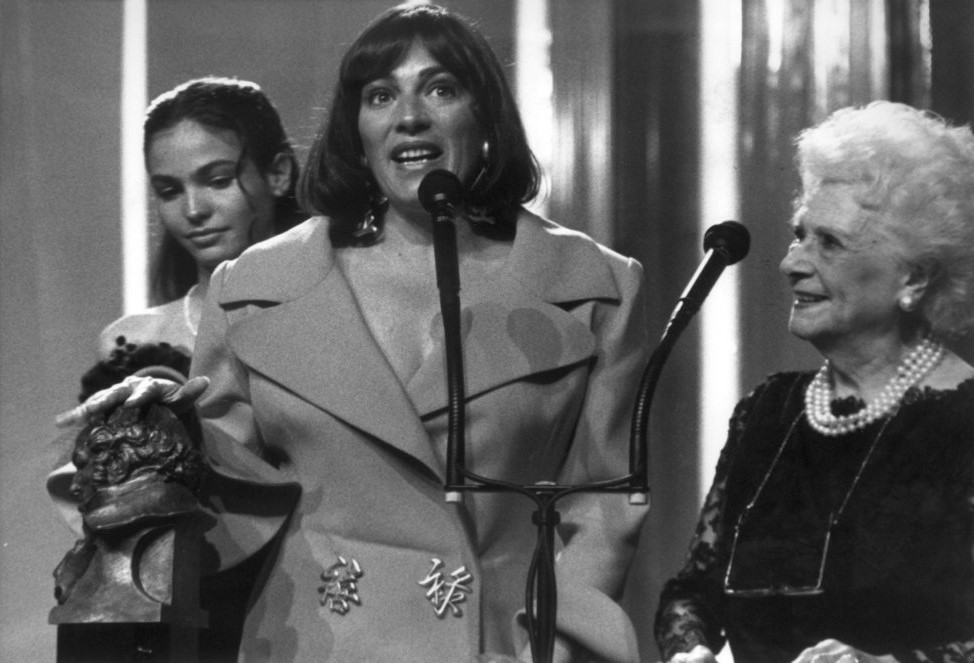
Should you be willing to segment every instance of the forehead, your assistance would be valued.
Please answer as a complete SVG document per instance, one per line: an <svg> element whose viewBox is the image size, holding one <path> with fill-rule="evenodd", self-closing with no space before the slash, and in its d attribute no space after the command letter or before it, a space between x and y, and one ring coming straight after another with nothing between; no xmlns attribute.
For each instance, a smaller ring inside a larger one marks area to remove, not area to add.
<svg viewBox="0 0 974 663"><path fill-rule="evenodd" d="M173 171L191 170L211 162L225 160L234 162L239 159L242 149L241 142L235 131L210 127L191 120L183 120L175 125L158 131L151 139L146 161L150 173L160 170Z"/></svg>
<svg viewBox="0 0 974 663"><path fill-rule="evenodd" d="M444 69L443 65L435 58L425 43L417 39L412 44L399 60L393 66L389 72L378 77L407 78L421 76L429 70Z"/></svg>
<svg viewBox="0 0 974 663"><path fill-rule="evenodd" d="M794 225L810 226L843 230L850 233L863 231L869 225L864 222L871 216L861 203L862 186L857 184L843 183L824 183L804 193L793 221Z"/></svg>

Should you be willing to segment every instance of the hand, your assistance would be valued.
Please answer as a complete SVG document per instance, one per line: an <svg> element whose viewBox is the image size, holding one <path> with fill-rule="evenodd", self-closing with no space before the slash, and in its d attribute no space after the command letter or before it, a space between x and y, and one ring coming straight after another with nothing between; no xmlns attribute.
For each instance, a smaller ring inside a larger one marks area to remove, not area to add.
<svg viewBox="0 0 974 663"><path fill-rule="evenodd" d="M896 659L891 656L875 656L854 648L834 639L826 639L804 650L792 663L896 663Z"/></svg>
<svg viewBox="0 0 974 663"><path fill-rule="evenodd" d="M696 645L690 652L678 653L669 659L666 663L716 663L716 658L714 654L710 649L703 645Z"/></svg>
<svg viewBox="0 0 974 663"><path fill-rule="evenodd" d="M93 416L111 409L116 406L127 407L136 407L152 403L165 404L179 414L189 408L205 390L209 384L208 378L200 376L189 380L184 384L166 379L149 377L129 376L122 381L90 396L84 403L58 415L55 419L56 426L65 427L86 422Z"/></svg>

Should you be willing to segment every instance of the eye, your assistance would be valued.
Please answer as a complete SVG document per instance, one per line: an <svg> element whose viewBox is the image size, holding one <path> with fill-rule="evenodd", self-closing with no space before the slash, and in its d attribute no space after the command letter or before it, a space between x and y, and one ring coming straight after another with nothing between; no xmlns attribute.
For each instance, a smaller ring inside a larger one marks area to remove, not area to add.
<svg viewBox="0 0 974 663"><path fill-rule="evenodd" d="M235 177L231 175L218 175L207 180L207 184L210 188L219 189L223 189L227 188L233 184L235 180Z"/></svg>
<svg viewBox="0 0 974 663"><path fill-rule="evenodd" d="M363 105L373 107L383 106L392 100L392 94L387 88L369 88L363 91Z"/></svg>
<svg viewBox="0 0 974 663"><path fill-rule="evenodd" d="M459 88L455 83L443 80L432 83L429 91L432 96L440 98L455 98L460 95Z"/></svg>
<svg viewBox="0 0 974 663"><path fill-rule="evenodd" d="M161 200L166 201L172 200L182 193L182 189L180 186L173 184L164 184L158 183L153 185L153 191L155 196Z"/></svg>
<svg viewBox="0 0 974 663"><path fill-rule="evenodd" d="M835 236L829 233L822 233L819 238L819 241L822 247L826 249L842 248L842 242Z"/></svg>

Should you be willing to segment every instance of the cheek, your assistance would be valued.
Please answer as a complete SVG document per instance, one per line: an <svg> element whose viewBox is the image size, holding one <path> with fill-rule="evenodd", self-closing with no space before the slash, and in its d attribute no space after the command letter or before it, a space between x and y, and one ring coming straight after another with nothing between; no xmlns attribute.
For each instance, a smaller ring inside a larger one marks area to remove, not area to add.
<svg viewBox="0 0 974 663"><path fill-rule="evenodd" d="M180 210L180 204L176 201L158 201L155 206L156 215L158 220L167 231L175 232L182 228L183 222L183 216Z"/></svg>
<svg viewBox="0 0 974 663"><path fill-rule="evenodd" d="M377 130L375 127L375 122L370 116L360 115L357 127L362 146L366 154L377 149L378 141L377 136Z"/></svg>
<svg viewBox="0 0 974 663"><path fill-rule="evenodd" d="M239 232L244 233L249 233L251 226L255 224L260 216L262 206L250 204L246 197L241 194L230 199L224 202L223 207L226 221Z"/></svg>

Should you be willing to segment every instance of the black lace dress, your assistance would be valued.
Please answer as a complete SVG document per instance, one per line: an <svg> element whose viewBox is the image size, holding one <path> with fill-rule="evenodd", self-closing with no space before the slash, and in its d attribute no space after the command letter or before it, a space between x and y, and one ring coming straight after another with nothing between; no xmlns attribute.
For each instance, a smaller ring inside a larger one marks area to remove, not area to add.
<svg viewBox="0 0 974 663"><path fill-rule="evenodd" d="M855 433L832 438L813 432L803 414L803 395L811 373L775 374L738 404L684 569L664 586L655 623L655 635L664 660L701 642L717 653L727 638L736 663L788 663L806 647L832 637L871 654L892 654L900 661L974 661L974 517L974 379L947 391L911 389L895 415Z"/></svg>

